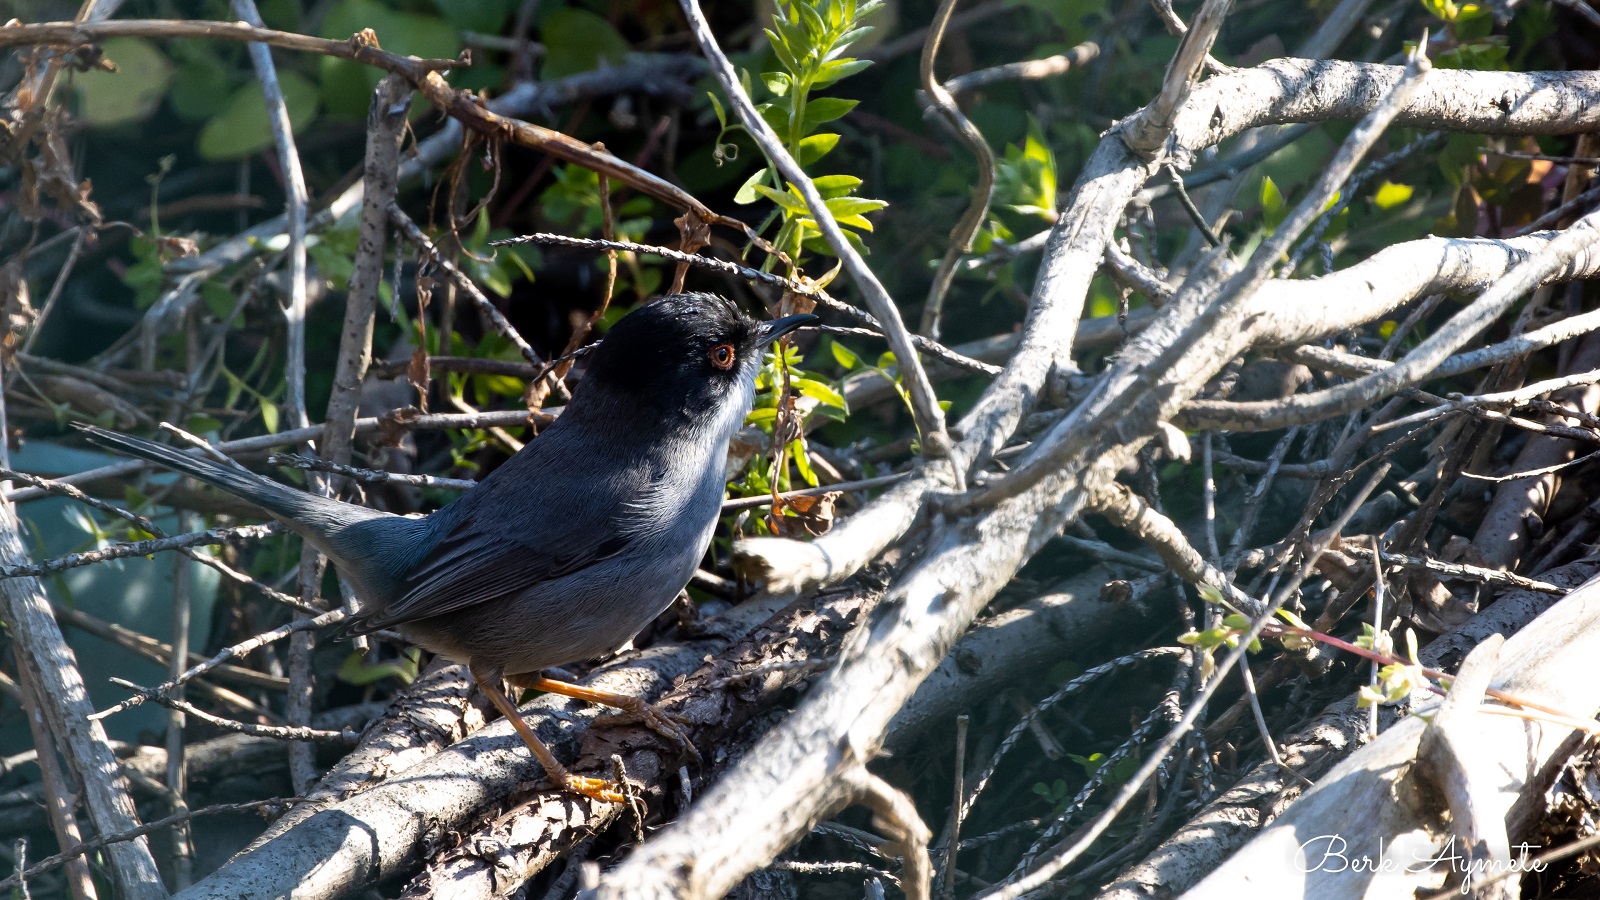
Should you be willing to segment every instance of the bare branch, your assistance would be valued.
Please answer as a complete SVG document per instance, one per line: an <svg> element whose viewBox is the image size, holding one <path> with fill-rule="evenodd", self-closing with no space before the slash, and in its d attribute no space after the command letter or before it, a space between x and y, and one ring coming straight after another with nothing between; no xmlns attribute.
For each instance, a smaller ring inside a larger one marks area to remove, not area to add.
<svg viewBox="0 0 1600 900"><path fill-rule="evenodd" d="M1177 113L1187 99L1202 71L1232 0L1206 0L1186 31L1167 69L1161 90L1154 101L1138 112L1123 132L1122 139L1133 152L1146 159L1155 159L1173 132Z"/></svg>
<svg viewBox="0 0 1600 900"><path fill-rule="evenodd" d="M995 158L984 136L960 110L950 92L936 79L935 64L942 40L957 0L941 0L922 53L920 69L922 89L933 105L933 109L954 132L976 159L978 166L978 178L972 189L969 205L952 230L945 253L935 273L923 308L920 331L932 340L939 337L942 308L961 256L970 251L973 239L985 221L989 210L996 178Z"/></svg>
<svg viewBox="0 0 1600 900"><path fill-rule="evenodd" d="M73 653L67 646L39 582L32 577L0 579L0 597L20 665L28 665L42 715L59 743L59 748L79 777L84 801L96 828L107 835L128 830L138 825L137 813L102 726L90 718L92 708ZM112 845L108 855L120 895L129 898L162 898L166 893L147 843L141 838ZM27 555L20 539L13 505L0 502L0 560L13 568L27 565Z"/></svg>

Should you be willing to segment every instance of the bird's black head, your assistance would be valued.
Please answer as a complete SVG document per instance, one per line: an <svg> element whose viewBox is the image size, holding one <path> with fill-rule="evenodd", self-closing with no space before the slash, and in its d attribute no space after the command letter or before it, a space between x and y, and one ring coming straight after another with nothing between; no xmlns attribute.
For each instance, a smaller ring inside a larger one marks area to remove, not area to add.
<svg viewBox="0 0 1600 900"><path fill-rule="evenodd" d="M613 325L590 359L583 388L573 402L582 405L585 395L596 389L619 400L625 397L664 416L677 412L695 419L718 412L730 402L740 405L740 418L749 407L754 379L759 368L763 349L778 337L817 319L811 315L792 316L764 323L747 316L729 300L712 294L689 293L666 296L636 309Z"/></svg>

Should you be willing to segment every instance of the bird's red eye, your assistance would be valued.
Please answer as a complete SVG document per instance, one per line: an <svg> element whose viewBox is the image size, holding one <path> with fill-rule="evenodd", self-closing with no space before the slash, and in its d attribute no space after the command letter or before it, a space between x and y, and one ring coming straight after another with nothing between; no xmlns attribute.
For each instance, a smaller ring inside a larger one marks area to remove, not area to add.
<svg viewBox="0 0 1600 900"><path fill-rule="evenodd" d="M735 360L735 348L730 344L725 343L717 345L710 350L709 357L714 366L722 370L728 370L732 368Z"/></svg>

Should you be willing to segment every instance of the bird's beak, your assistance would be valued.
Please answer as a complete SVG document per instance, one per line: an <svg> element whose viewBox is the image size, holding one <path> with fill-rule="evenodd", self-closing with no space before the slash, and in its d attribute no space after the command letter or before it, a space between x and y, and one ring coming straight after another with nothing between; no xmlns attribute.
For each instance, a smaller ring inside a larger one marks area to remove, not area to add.
<svg viewBox="0 0 1600 900"><path fill-rule="evenodd" d="M763 348L768 346L780 338L799 328L816 323L821 321L819 316L808 314L797 314L763 322L758 327L757 346Z"/></svg>

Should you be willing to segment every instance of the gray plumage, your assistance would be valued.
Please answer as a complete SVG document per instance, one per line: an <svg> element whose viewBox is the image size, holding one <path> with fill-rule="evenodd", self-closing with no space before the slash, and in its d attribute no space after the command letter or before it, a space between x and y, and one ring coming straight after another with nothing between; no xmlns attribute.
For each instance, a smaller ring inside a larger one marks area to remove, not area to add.
<svg viewBox="0 0 1600 900"><path fill-rule="evenodd" d="M689 579L710 541L724 492L727 444L751 406L762 346L816 317L795 316L764 323L748 318L724 299L700 293L665 297L622 318L594 353L580 389L555 423L464 495L425 518L402 517L299 491L244 469L91 426L83 429L91 441L179 471L259 505L330 557L364 604L353 631L394 628L423 648L473 664L474 669L516 675L601 656L626 643L668 605Z"/></svg>

